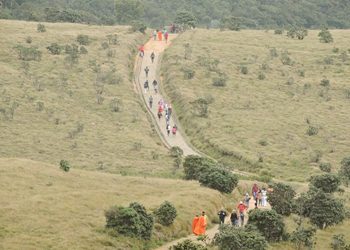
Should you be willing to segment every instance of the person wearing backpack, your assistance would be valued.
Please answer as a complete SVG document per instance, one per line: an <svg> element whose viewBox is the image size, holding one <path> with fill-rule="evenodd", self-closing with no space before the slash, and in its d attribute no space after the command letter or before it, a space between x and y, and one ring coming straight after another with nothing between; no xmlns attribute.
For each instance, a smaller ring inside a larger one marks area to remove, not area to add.
<svg viewBox="0 0 350 250"><path fill-rule="evenodd" d="M155 53L153 51L151 54L151 59L152 63L154 63L155 55Z"/></svg>
<svg viewBox="0 0 350 250"><path fill-rule="evenodd" d="M224 224L225 220L225 218L227 215L228 214L224 211L223 207L218 213L219 218L220 222L220 224Z"/></svg>

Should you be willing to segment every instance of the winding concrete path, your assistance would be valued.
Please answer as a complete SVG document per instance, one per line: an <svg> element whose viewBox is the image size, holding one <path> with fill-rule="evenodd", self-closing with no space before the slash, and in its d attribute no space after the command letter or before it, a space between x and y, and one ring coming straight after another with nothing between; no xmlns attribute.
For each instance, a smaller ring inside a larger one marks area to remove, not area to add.
<svg viewBox="0 0 350 250"><path fill-rule="evenodd" d="M176 35L170 33L168 43L164 41L155 41L152 39L147 43L145 45L145 54L143 58L138 58L135 70L135 78L136 86L146 106L152 117L153 122L157 126L157 130L164 143L168 147L178 146L184 151L184 155L199 155L186 141L181 130L181 126L176 123L176 115L173 110L170 120L171 129L175 123L178 128L176 135L171 134L168 137L166 129L165 112L163 112L163 117L159 120L157 115L158 111L158 102L162 100L170 105L172 103L164 97L161 92L162 89L161 82L159 75L160 61L161 53L169 46ZM152 83L156 78L158 85L158 94L155 93ZM149 90L145 93L144 84L147 79L149 82ZM153 102L152 109L149 105L149 99L151 95L153 98ZM151 60L151 53L155 52L155 59L153 64ZM147 78L144 69L148 66L149 70L148 76Z"/></svg>
<svg viewBox="0 0 350 250"><path fill-rule="evenodd" d="M140 94L149 113L151 114L152 120L160 137L165 145L169 148L175 146L182 148L185 156L190 155L200 155L186 141L179 125L176 121L176 115L174 111L171 117L170 122L171 128L175 123L180 128L175 135L171 134L167 136L165 117L158 119L157 112L158 114L158 102L162 100L169 104L171 102L164 97L161 92L162 88L161 84L162 84L159 76L160 60L162 52L168 47L176 36L171 34L167 43L164 41L160 41L151 39L145 45L145 54L143 58L139 57L136 62L135 71L135 82L138 93ZM196 241L197 237L193 234L168 243L156 249L157 250L167 250L172 246L187 239L190 239ZM210 242L218 231L219 225L216 225L207 231L206 234ZM155 78L158 83L158 93L155 93L152 83ZM144 83L147 79L149 82L149 90L145 92ZM248 211L254 208L254 201L251 199ZM153 104L151 108L149 105L149 99L151 95L153 98ZM155 59L153 64L151 60L151 53L155 52ZM149 70L148 76L147 78L144 69L148 66ZM260 209L270 209L269 203L267 207L260 207ZM227 217L226 223L230 224L229 217Z"/></svg>

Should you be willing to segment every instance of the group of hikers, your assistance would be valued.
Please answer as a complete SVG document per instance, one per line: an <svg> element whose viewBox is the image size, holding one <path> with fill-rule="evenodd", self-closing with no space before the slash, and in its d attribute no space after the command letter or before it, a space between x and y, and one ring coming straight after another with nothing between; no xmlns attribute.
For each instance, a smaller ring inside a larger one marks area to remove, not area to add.
<svg viewBox="0 0 350 250"><path fill-rule="evenodd" d="M263 207L267 207L267 191L271 192L274 190L264 188L260 189L258 185L254 184L252 188L251 196L247 192L244 198L244 200L240 201L236 208L232 211L229 218L231 226L240 227L244 226L245 220L245 214L248 210L250 201L252 196L254 200L255 209L259 209L259 206ZM201 216L196 215L192 222L192 232L196 235L205 235L207 223L207 217L203 211ZM225 224L225 221L228 214L223 207L218 213L220 224Z"/></svg>
<svg viewBox="0 0 350 250"><path fill-rule="evenodd" d="M176 124L170 125L170 122L173 110L171 104L166 102L165 100L161 98L158 102L157 111L157 116L160 122L163 116L165 117L165 127L167 135L170 136L170 132L171 133L175 136L177 132L178 128ZM144 91L146 95L150 90L149 74L150 70L149 66L146 66L144 69L146 79L144 83ZM153 89L154 91L154 95L158 95L158 83L156 79L155 78L152 82ZM154 106L153 104L154 102L154 98L152 94L150 94L148 98L149 108L152 110ZM144 52L144 46L141 46L140 51L140 57L144 57L145 53ZM153 64L155 60L155 54L153 51L150 56L151 62Z"/></svg>

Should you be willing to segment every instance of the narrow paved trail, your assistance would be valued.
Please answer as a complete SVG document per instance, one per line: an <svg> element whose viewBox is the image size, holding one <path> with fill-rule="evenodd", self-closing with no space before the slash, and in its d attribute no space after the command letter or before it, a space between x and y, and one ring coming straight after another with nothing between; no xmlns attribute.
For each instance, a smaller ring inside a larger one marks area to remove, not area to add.
<svg viewBox="0 0 350 250"><path fill-rule="evenodd" d="M184 152L184 156L191 155L197 155L198 153L190 147L184 138L183 133L180 127L174 119L177 115L173 112L170 119L170 123L171 129L175 123L179 129L174 136L170 131L170 135L167 135L166 126L165 115L163 111L163 117L159 120L157 115L158 111L158 102L163 99L165 103L171 104L170 101L165 98L159 90L163 89L162 88L161 83L159 76L160 62L160 57L162 52L170 45L172 40L177 36L170 33L168 43L164 41L160 41L151 39L148 43L145 44L145 53L144 57L137 60L135 80L138 90L142 96L142 97L149 112L151 113L153 121L156 124L158 132L162 139L165 144L169 147L177 146L181 148ZM152 82L156 79L158 83L158 93L156 94L153 88ZM149 82L149 90L145 92L144 84L147 79ZM152 64L151 58L151 54L153 51L155 54L155 59ZM153 99L152 109L149 104L149 99L151 95ZM149 70L148 76L147 78L144 69L148 66Z"/></svg>
<svg viewBox="0 0 350 250"><path fill-rule="evenodd" d="M173 114L171 116L170 123L171 127L175 124L181 129L174 135L171 133L167 136L165 116L158 120L157 112L158 114L158 102L162 100L169 104L171 104L169 100L167 100L161 92L162 87L159 75L160 67L160 60L161 54L167 47L171 45L172 40L177 36L170 33L168 43L161 41L150 39L145 45L145 54L143 58L139 57L136 63L135 70L135 81L136 87L146 106L148 111L151 115L154 124L158 133L164 144L169 147L178 146L184 151L184 155L199 155L186 141L180 125L176 121L176 115L173 110ZM196 241L197 237L193 234L168 243L156 249L157 250L167 250L172 246L186 239L190 239ZM219 229L219 225L216 225L205 232L210 241L212 240ZM155 93L152 82L156 79L158 83L158 93ZM145 91L144 84L147 79L149 82L149 90ZM254 208L254 201L251 199L248 211ZM144 70L146 66L150 69L147 78ZM153 64L151 58L151 53L155 52L155 58ZM153 104L150 108L149 101L151 95L153 98ZM260 209L271 209L269 204L265 207L260 207ZM228 216L225 223L230 224L229 217ZM248 222L246 218L245 223Z"/></svg>

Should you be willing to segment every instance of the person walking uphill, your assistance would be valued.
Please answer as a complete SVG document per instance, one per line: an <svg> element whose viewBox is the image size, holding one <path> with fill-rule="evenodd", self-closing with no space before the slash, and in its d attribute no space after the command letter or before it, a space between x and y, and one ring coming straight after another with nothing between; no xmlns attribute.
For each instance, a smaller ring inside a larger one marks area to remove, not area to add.
<svg viewBox="0 0 350 250"><path fill-rule="evenodd" d="M153 38L155 42L156 40L157 34L157 30L154 30L153 33Z"/></svg>
<svg viewBox="0 0 350 250"><path fill-rule="evenodd" d="M228 214L224 211L223 207L218 213L219 218L220 220L220 224L224 224L225 220L225 218L227 215Z"/></svg>
<svg viewBox="0 0 350 250"><path fill-rule="evenodd" d="M153 99L152 94L149 98L149 105L150 109L152 109L153 103Z"/></svg>
<svg viewBox="0 0 350 250"><path fill-rule="evenodd" d="M153 51L151 54L151 59L152 63L154 63L155 55L155 53Z"/></svg>
<svg viewBox="0 0 350 250"><path fill-rule="evenodd" d="M149 69L149 67L147 65L144 70L146 75L146 79L148 77Z"/></svg>
<svg viewBox="0 0 350 250"><path fill-rule="evenodd" d="M144 84L144 90L146 94L148 89L149 91L149 83L147 79Z"/></svg>
<svg viewBox="0 0 350 250"><path fill-rule="evenodd" d="M169 36L169 35L170 34L166 31L164 35L164 37L167 44Z"/></svg>
<svg viewBox="0 0 350 250"><path fill-rule="evenodd" d="M139 52L139 54L141 58L144 56L144 52L145 50L144 45L141 45L139 49L140 54Z"/></svg>
<svg viewBox="0 0 350 250"><path fill-rule="evenodd" d="M162 31L158 31L158 40L161 41L162 41L162 37L163 35Z"/></svg>
<svg viewBox="0 0 350 250"><path fill-rule="evenodd" d="M192 233L195 234L196 234L195 231L195 229L199 219L199 215L197 214L192 221Z"/></svg>
<svg viewBox="0 0 350 250"><path fill-rule="evenodd" d="M245 204L244 204L242 200L239 205L237 207L238 210L240 215L241 225L242 227L244 224L244 213L247 208Z"/></svg>
<svg viewBox="0 0 350 250"><path fill-rule="evenodd" d="M195 228L194 233L196 235L205 235L206 231L207 222L207 218L204 211L203 211L201 216L199 218Z"/></svg>

